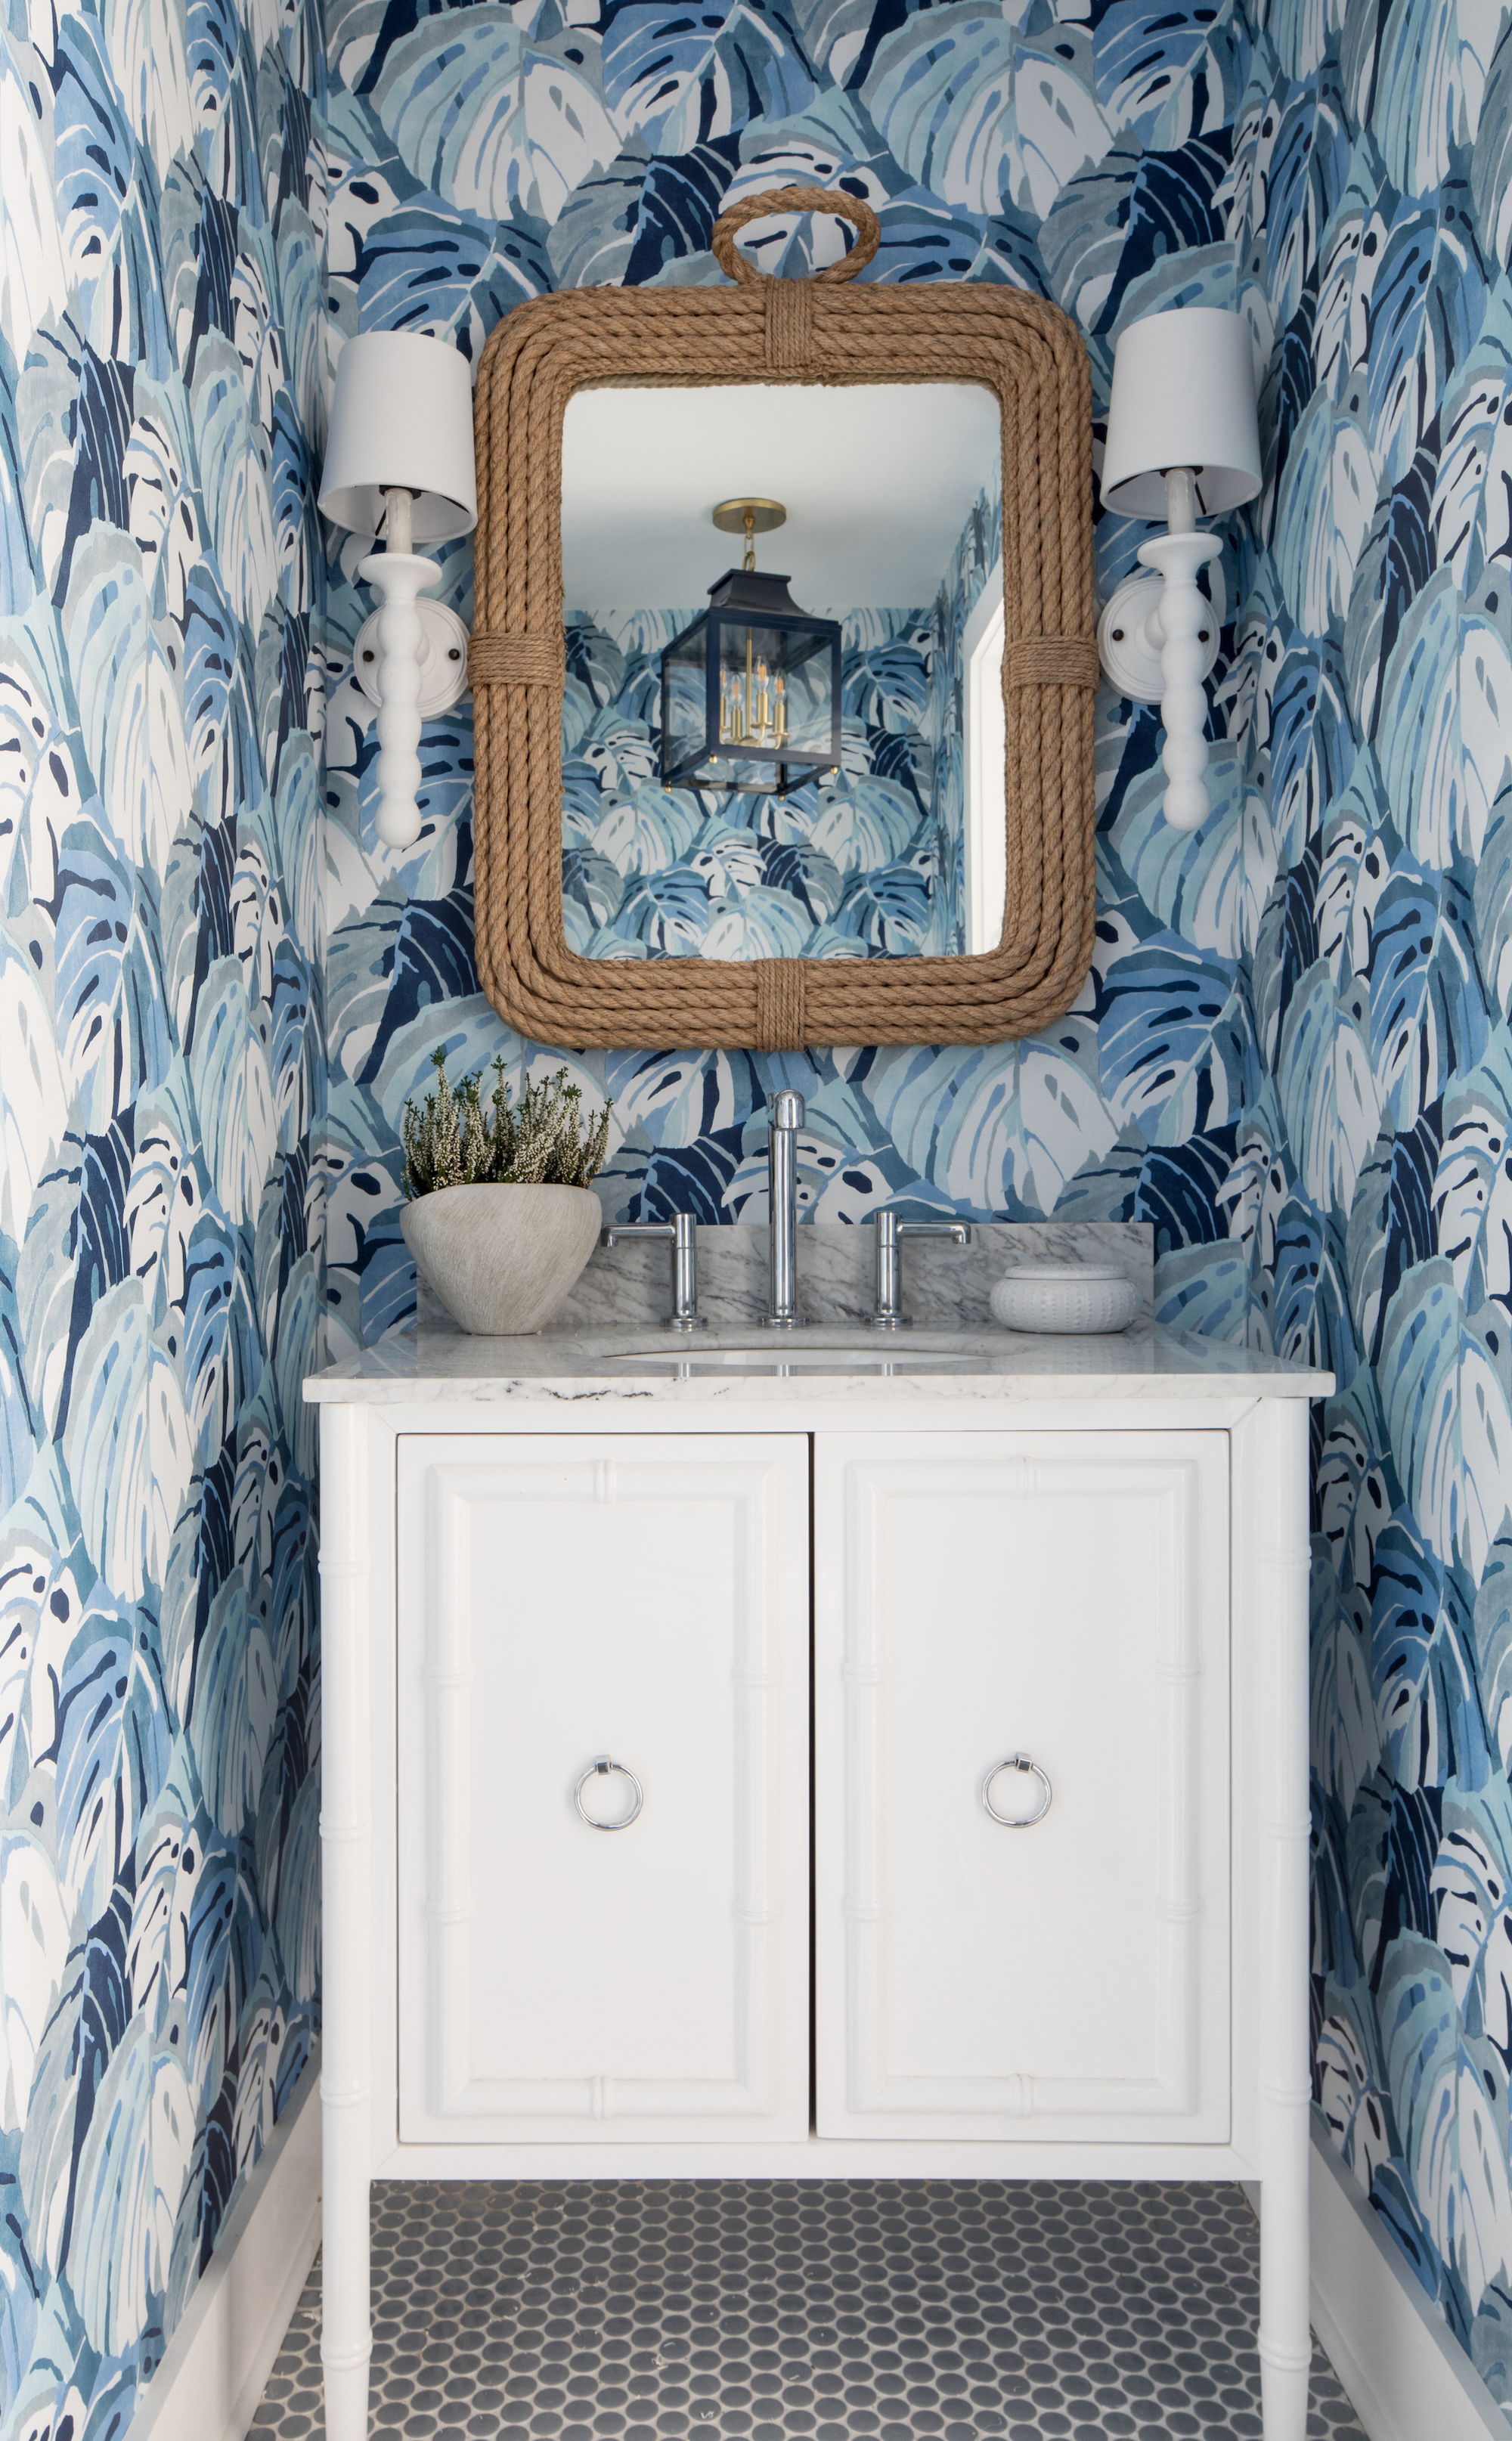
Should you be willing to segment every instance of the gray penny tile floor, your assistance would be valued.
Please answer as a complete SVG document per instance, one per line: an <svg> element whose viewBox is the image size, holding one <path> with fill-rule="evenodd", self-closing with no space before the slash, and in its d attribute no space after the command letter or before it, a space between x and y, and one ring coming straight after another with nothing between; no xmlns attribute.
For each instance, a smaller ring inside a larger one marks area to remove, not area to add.
<svg viewBox="0 0 1512 2441"><path fill-rule="evenodd" d="M375 2342L371 2432L409 2441L1177 2441L1178 2435L1259 2441L1258 2229L1236 2186L971 2181L626 2182L387 2184L373 2190L372 2258ZM318 2257L251 2428L260 2441L317 2441L322 2434ZM1315 2344L1307 2435L1359 2435L1345 2395Z"/></svg>

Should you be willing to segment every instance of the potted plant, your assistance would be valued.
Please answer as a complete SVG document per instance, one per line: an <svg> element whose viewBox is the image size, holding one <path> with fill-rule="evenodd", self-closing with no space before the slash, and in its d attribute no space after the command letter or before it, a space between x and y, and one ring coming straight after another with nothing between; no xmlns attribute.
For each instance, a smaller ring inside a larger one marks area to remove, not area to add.
<svg viewBox="0 0 1512 2441"><path fill-rule="evenodd" d="M579 1087L567 1083L566 1067L539 1085L525 1082L515 1102L504 1081L503 1058L495 1060L495 1084L488 1110L482 1101L482 1071L469 1076L454 1091L446 1076L444 1052L433 1054L437 1090L406 1103L402 1122L404 1150L402 1231L422 1275L462 1329L480 1335L520 1336L539 1330L571 1290L599 1238L603 1213L589 1184L603 1161L612 1102L587 1126Z"/></svg>

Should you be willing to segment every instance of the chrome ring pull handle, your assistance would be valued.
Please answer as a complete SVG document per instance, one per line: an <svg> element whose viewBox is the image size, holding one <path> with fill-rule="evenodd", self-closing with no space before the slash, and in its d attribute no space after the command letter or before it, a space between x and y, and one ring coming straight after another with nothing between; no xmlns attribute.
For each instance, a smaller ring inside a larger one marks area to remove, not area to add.
<svg viewBox="0 0 1512 2441"><path fill-rule="evenodd" d="M619 1832L628 1828L639 1817L644 1802L643 1789L639 1778L627 1767L606 1757L594 1759L582 1774L575 1786L574 1797L576 1807L581 1818L589 1827L600 1832ZM584 1806L583 1792L590 1780L618 1773L629 1781L634 1791L633 1809L620 1821L601 1821L592 1817Z"/></svg>
<svg viewBox="0 0 1512 2441"><path fill-rule="evenodd" d="M1052 1784L1046 1772L1027 1755L1016 1753L991 1765L983 1780L980 1792L981 1804L993 1822L1006 1828L1029 1828L1040 1822L1049 1812L1053 1797ZM1034 1813L1018 1817L999 1813L992 1803L990 1792L994 1781L1000 1773L1011 1770L1023 1774L1032 1774L1039 1782L1043 1793L1041 1802Z"/></svg>

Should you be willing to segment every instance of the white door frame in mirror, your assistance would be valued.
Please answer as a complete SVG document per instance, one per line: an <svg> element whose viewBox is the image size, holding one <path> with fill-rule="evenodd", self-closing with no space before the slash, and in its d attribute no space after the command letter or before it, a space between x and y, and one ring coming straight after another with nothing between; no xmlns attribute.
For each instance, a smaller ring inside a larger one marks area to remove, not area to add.
<svg viewBox="0 0 1512 2441"><path fill-rule="evenodd" d="M1001 558L990 570L963 632L964 689L964 739L967 953L978 954L996 949L1001 940L1006 889L1006 730L1002 682L1005 618Z"/></svg>

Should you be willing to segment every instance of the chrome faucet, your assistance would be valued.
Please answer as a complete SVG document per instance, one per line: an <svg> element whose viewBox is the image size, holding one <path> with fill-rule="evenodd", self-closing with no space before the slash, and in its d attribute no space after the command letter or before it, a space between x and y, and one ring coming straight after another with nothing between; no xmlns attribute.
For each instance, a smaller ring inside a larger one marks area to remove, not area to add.
<svg viewBox="0 0 1512 2441"><path fill-rule="evenodd" d="M799 1326L796 1259L797 1205L797 1135L805 1119L804 1096L792 1089L782 1089L770 1096L768 1108L769 1142L768 1146L770 1279L769 1310L761 1319L767 1328L789 1329Z"/></svg>
<svg viewBox="0 0 1512 2441"><path fill-rule="evenodd" d="M875 1215L875 1288L873 1311L868 1319L874 1329L896 1329L911 1327L911 1319L901 1311L901 1248L904 1239L945 1239L963 1247L972 1242L971 1224L959 1222L917 1222L899 1220L895 1213L888 1209Z"/></svg>
<svg viewBox="0 0 1512 2441"><path fill-rule="evenodd" d="M666 1222L618 1223L604 1229L600 1241L606 1249L632 1239L645 1239L669 1242L672 1258L672 1311L667 1328L677 1332L690 1332L707 1327L697 1311L696 1225L694 1215L681 1211Z"/></svg>

